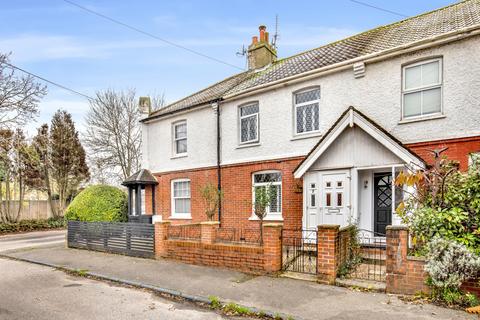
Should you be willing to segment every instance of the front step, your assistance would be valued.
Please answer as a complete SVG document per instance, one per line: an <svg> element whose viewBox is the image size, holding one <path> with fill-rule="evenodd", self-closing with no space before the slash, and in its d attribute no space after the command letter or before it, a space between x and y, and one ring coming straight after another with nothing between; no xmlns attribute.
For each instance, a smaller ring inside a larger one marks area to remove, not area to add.
<svg viewBox="0 0 480 320"><path fill-rule="evenodd" d="M335 283L338 286L354 288L360 288L371 291L380 292L385 292L386 290L386 283L384 282L368 280L354 279L346 279L348 278L343 279L337 278Z"/></svg>

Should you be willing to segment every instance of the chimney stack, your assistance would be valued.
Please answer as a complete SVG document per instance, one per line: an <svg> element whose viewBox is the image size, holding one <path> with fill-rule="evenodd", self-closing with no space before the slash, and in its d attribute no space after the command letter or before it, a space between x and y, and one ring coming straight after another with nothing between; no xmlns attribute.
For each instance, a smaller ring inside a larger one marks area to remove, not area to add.
<svg viewBox="0 0 480 320"><path fill-rule="evenodd" d="M249 70L258 69L268 65L275 61L277 57L276 51L273 47L269 42L269 34L266 30L266 26L262 25L259 28L259 37L255 36L252 37L252 42L248 49L248 62Z"/></svg>
<svg viewBox="0 0 480 320"><path fill-rule="evenodd" d="M151 101L150 97L140 97L139 100L139 109L141 114L148 116L151 112Z"/></svg>

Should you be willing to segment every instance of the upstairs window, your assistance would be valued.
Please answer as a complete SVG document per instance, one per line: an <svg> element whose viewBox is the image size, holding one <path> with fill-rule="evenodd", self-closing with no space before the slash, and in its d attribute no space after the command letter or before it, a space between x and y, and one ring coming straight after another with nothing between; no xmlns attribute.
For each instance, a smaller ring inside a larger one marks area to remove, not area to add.
<svg viewBox="0 0 480 320"><path fill-rule="evenodd" d="M182 121L173 124L173 133L174 139L173 143L174 145L173 147L174 155L186 155L187 153L187 125L186 121Z"/></svg>
<svg viewBox="0 0 480 320"><path fill-rule="evenodd" d="M282 219L281 213L282 209L282 176L281 172L275 171L271 171L267 172L261 172L253 174L253 203L255 203L256 195L259 190L264 189L269 187L272 197L268 206L266 209L267 213L266 218L271 220L276 219Z"/></svg>
<svg viewBox="0 0 480 320"><path fill-rule="evenodd" d="M241 144L257 142L259 141L258 137L259 119L259 107L258 103L255 103L239 107L240 126L239 124L240 130L240 142Z"/></svg>
<svg viewBox="0 0 480 320"><path fill-rule="evenodd" d="M172 180L172 188L171 192L172 196L172 213L171 217L181 219L191 219L191 201L190 180L185 179Z"/></svg>
<svg viewBox="0 0 480 320"><path fill-rule="evenodd" d="M320 91L319 87L314 89L309 89L304 91L298 92L294 94L294 106L295 128L295 134L302 134L312 132L319 131L319 107Z"/></svg>
<svg viewBox="0 0 480 320"><path fill-rule="evenodd" d="M403 118L420 117L434 114L438 114L442 112L442 59L434 59L432 60L424 61L403 67L403 83L402 87L403 95Z"/></svg>

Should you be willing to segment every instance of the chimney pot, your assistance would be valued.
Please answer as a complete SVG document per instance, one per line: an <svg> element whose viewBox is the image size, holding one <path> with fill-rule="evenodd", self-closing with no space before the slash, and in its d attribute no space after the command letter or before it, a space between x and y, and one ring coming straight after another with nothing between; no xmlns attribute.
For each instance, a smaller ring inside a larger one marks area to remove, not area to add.
<svg viewBox="0 0 480 320"><path fill-rule="evenodd" d="M266 26L262 25L260 26L259 27L259 32L260 38L260 42L265 42L265 34Z"/></svg>
<svg viewBox="0 0 480 320"><path fill-rule="evenodd" d="M252 44L257 44L258 42L258 36L253 36L252 39Z"/></svg>

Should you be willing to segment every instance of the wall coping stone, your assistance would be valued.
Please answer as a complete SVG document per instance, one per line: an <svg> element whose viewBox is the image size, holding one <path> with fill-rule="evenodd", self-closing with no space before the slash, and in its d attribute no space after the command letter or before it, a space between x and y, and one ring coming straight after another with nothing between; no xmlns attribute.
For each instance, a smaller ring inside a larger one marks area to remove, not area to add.
<svg viewBox="0 0 480 320"><path fill-rule="evenodd" d="M407 256L407 259L410 260L417 261L421 261L425 262L427 261L426 257L411 256Z"/></svg>
<svg viewBox="0 0 480 320"><path fill-rule="evenodd" d="M200 222L201 225L218 225L221 223L218 221L203 221L205 222Z"/></svg>
<svg viewBox="0 0 480 320"><path fill-rule="evenodd" d="M338 230L340 229L340 225L330 224L320 224L322 225L318 225L317 228L318 230L323 229L333 229Z"/></svg>
<svg viewBox="0 0 480 320"><path fill-rule="evenodd" d="M390 226L386 226L386 230L404 230L408 231L408 226L402 225L388 225Z"/></svg>
<svg viewBox="0 0 480 320"><path fill-rule="evenodd" d="M283 227L283 223L265 223L264 222L263 227Z"/></svg>
<svg viewBox="0 0 480 320"><path fill-rule="evenodd" d="M347 226L345 226L340 228L339 231L340 232L352 229L356 226L352 224L351 224Z"/></svg>
<svg viewBox="0 0 480 320"><path fill-rule="evenodd" d="M167 225L171 224L171 221L167 221L163 220L165 221L159 221L155 222L155 226L156 224L160 225L163 224L167 224Z"/></svg>

